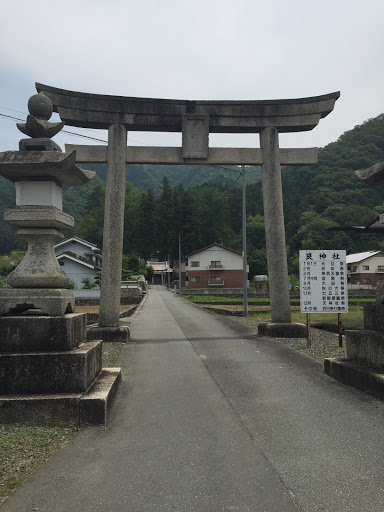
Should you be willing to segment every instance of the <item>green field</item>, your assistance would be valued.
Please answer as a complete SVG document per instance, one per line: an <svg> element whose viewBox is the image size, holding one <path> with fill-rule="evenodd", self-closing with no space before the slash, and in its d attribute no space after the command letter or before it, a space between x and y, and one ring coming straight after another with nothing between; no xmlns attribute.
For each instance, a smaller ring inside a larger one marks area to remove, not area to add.
<svg viewBox="0 0 384 512"><path fill-rule="evenodd" d="M347 329L363 329L363 308L362 303L375 302L375 299L355 299L353 298L349 300L348 313L343 313L341 317L343 327ZM213 296L187 295L183 297L197 304L203 304L228 303L228 308L232 305L242 305L242 299L232 299ZM263 311L249 311L249 318L253 318L262 321L270 319L271 315L269 305L269 298L253 298L248 300L249 305L256 305L259 303L266 305ZM337 325L338 321L338 317L337 313L311 313L310 318L311 322L320 322L333 324ZM292 321L306 323L307 315L296 310L292 310ZM299 305L300 299L291 299L291 302L295 302Z"/></svg>
<svg viewBox="0 0 384 512"><path fill-rule="evenodd" d="M363 310L362 306L357 305L355 306L350 306L348 313L343 313L341 316L342 326L346 329L363 329ZM337 325L338 321L338 315L334 313L310 313L310 322L320 322L333 324ZM256 312L249 312L249 317L257 319L261 321L270 319L270 310L266 311ZM292 311L291 313L292 321L306 323L307 315L298 311Z"/></svg>
<svg viewBox="0 0 384 512"><path fill-rule="evenodd" d="M243 302L242 298L232 298L209 295L183 295L183 299L184 298L194 303L208 303L212 304L219 303L223 303L242 304ZM371 303L375 302L375 299L371 298L349 298L348 303L352 305L354 304ZM248 298L248 304L252 304L263 303L261 304L269 303L270 299L267 297L256 297L254 298ZM291 303L295 303L300 304L300 298L290 298Z"/></svg>

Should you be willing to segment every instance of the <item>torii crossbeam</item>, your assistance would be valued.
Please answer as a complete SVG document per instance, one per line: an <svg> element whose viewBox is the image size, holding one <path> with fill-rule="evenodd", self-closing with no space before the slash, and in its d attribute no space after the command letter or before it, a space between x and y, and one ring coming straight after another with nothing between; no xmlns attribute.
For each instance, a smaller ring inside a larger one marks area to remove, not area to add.
<svg viewBox="0 0 384 512"><path fill-rule="evenodd" d="M262 176L267 255L272 322L286 324L291 322L280 165L312 165L317 163L317 148L301 149L279 149L278 133L305 131L314 129L321 119L331 112L341 93L337 92L325 95L298 99L247 101L199 101L125 97L83 93L64 90L36 83L36 88L52 100L55 110L67 125L108 130L108 147L67 145L67 149L76 149L76 162L107 162L106 202L104 223L103 266L100 305L100 326L111 327L118 325L119 319L121 264L122 258L123 223L126 163L186 164L201 165L224 164L231 165L246 164L262 166ZM127 131L149 131L182 132L182 148L138 147L127 147ZM260 148L209 148L209 133L260 133Z"/></svg>

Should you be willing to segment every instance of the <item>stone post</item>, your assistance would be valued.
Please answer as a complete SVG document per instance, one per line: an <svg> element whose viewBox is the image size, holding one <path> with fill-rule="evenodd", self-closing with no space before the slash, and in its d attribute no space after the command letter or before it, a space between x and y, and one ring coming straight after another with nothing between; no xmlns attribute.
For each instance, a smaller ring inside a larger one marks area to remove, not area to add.
<svg viewBox="0 0 384 512"><path fill-rule="evenodd" d="M276 323L290 323L291 319L286 248L281 177L278 134L278 130L273 127L267 127L260 134L260 141L263 161L262 168L262 178L265 228L268 265L268 274L272 321Z"/></svg>
<svg viewBox="0 0 384 512"><path fill-rule="evenodd" d="M114 124L109 127L108 139L107 173L103 241L103 260L101 280L99 327L119 327L119 322L121 287L122 256L123 246L124 214L125 187L126 183L126 159L127 131L124 125Z"/></svg>
<svg viewBox="0 0 384 512"><path fill-rule="evenodd" d="M119 368L102 369L102 340L87 341L87 315L83 313L74 313L75 299L72 291L64 288L70 281L58 263L54 251L54 243L63 237L61 230L74 226L73 218L62 211L62 186L84 185L94 176L94 172L80 169L75 163L75 152L65 153L50 139L63 128L63 122L56 123L48 121L54 108L51 99L40 93L31 97L28 103L29 114L26 123L18 123L19 130L31 138L19 141L19 151L0 152L0 174L16 184L16 204L18 208L5 211L4 218L9 224L19 228L18 234L24 237L28 243L27 253L15 270L8 277L8 286L0 289L0 423L16 423L44 425L70 425L105 424L112 400L121 378L121 372Z"/></svg>

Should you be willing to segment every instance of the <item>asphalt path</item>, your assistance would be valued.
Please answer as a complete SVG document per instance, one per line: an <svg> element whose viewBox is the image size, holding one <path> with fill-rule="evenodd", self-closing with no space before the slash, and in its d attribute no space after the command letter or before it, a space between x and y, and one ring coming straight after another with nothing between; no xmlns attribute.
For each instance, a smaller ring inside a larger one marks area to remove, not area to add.
<svg viewBox="0 0 384 512"><path fill-rule="evenodd" d="M85 428L56 454L0 507L1 512L66 512L72 510L114 512L190 511L203 512L236 511L307 511L347 512L356 511L383 512L384 505L384 403L337 382L323 373L322 364L269 338L262 338L240 323L203 311L161 287L152 287L144 305L132 319L131 330L133 342L123 348L120 359L123 379L108 427Z"/></svg>

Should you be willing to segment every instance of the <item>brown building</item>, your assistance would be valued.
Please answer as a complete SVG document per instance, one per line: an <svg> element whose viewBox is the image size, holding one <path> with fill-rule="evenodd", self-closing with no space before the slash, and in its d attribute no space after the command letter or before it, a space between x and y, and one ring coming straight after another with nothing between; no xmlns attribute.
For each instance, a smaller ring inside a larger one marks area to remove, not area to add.
<svg viewBox="0 0 384 512"><path fill-rule="evenodd" d="M243 260L242 253L219 244L213 244L188 255L182 262L181 275L182 287L190 289L207 288L243 288Z"/></svg>

